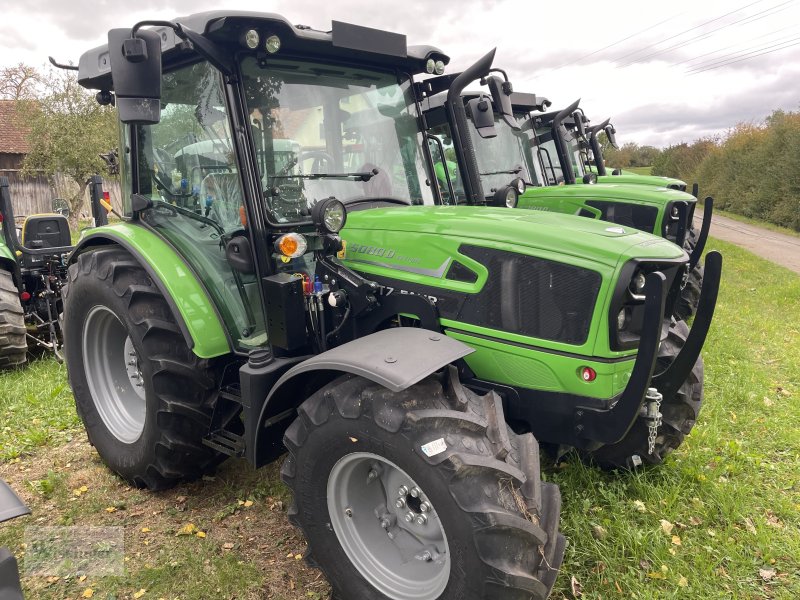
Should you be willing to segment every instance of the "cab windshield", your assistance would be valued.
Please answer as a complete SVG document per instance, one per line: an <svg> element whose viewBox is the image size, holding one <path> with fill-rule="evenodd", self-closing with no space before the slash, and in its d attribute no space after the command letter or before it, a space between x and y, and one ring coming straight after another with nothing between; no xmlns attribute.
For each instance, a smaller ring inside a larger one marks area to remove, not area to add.
<svg viewBox="0 0 800 600"><path fill-rule="evenodd" d="M469 130L480 173L483 193L486 198L490 198L496 190L508 185L517 178L522 178L528 186L543 186L543 179L540 165L531 152L529 137L522 132L514 129L499 115L495 115L495 137L483 138L473 126Z"/></svg>
<svg viewBox="0 0 800 600"><path fill-rule="evenodd" d="M241 66L251 129L254 141L262 188L273 219L278 223L306 221L314 204L320 200L333 196L347 204L369 201L381 201L398 204L434 204L434 197L426 172L423 145L409 78L386 72L292 60L259 60L254 57L245 57Z"/></svg>

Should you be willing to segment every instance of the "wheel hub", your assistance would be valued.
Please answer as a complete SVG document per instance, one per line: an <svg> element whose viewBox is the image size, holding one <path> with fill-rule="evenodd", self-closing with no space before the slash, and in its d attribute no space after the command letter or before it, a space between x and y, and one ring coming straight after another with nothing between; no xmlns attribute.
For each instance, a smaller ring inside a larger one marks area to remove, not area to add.
<svg viewBox="0 0 800 600"><path fill-rule="evenodd" d="M393 600L436 600L446 588L450 572L450 557L445 533L434 507L420 486L404 471L387 459L371 453L354 453L341 458L332 470L328 482L328 508L332 526L345 552L354 565L371 585Z"/></svg>
<svg viewBox="0 0 800 600"><path fill-rule="evenodd" d="M112 310L105 306L99 305L92 308L86 316L82 333L82 355L87 383L95 408L109 432L121 442L130 444L138 440L144 429L146 410L146 395L144 382L137 353L123 323Z"/></svg>

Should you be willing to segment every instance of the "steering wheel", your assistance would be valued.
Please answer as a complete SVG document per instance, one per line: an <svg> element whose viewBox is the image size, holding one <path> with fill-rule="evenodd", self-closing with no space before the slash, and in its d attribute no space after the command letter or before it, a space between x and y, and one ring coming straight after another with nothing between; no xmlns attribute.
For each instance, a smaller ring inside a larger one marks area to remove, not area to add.
<svg viewBox="0 0 800 600"><path fill-rule="evenodd" d="M328 172L328 168L333 167L335 164L333 157L327 152L319 150L310 150L306 151L301 151L299 157L299 161L302 166L305 160L313 159L311 172L313 173ZM327 168L323 172L322 168L324 164Z"/></svg>

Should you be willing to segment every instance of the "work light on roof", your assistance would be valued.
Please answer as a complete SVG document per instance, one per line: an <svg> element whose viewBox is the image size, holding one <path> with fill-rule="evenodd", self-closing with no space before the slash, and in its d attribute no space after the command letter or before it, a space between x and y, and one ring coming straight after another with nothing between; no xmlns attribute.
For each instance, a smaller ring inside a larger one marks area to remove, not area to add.
<svg viewBox="0 0 800 600"><path fill-rule="evenodd" d="M266 38L265 44L265 48L268 53L273 54L277 53L281 46L281 41L279 37L275 35L272 35Z"/></svg>
<svg viewBox="0 0 800 600"><path fill-rule="evenodd" d="M435 62L435 72L437 75L441 75L444 73L445 69L445 63L441 60L439 60Z"/></svg>
<svg viewBox="0 0 800 600"><path fill-rule="evenodd" d="M260 37L259 33L255 29L251 29L246 32L244 36L244 42L247 47L252 50L257 48L260 43Z"/></svg>
<svg viewBox="0 0 800 600"><path fill-rule="evenodd" d="M428 59L426 62L426 71L428 74L432 74L435 72L436 62L432 59Z"/></svg>

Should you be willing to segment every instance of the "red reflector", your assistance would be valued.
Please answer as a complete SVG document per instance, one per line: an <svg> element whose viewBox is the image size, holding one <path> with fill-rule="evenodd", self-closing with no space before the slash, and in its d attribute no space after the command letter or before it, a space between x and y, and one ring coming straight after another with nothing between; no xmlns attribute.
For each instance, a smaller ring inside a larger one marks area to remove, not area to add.
<svg viewBox="0 0 800 600"><path fill-rule="evenodd" d="M20 297L22 301L26 301L30 300L31 296L31 294L26 291L20 293Z"/></svg>
<svg viewBox="0 0 800 600"><path fill-rule="evenodd" d="M581 377L584 381L588 382L592 382L596 379L597 375L596 371L590 367L583 367L581 370Z"/></svg>
<svg viewBox="0 0 800 600"><path fill-rule="evenodd" d="M110 201L110 192L106 191L104 191L103 194L103 199L107 201Z"/></svg>
<svg viewBox="0 0 800 600"><path fill-rule="evenodd" d="M3 215L2 214L1 212L0 215L0 223L2 223L4 219Z"/></svg>

